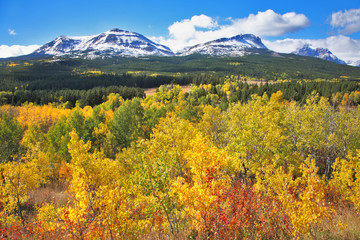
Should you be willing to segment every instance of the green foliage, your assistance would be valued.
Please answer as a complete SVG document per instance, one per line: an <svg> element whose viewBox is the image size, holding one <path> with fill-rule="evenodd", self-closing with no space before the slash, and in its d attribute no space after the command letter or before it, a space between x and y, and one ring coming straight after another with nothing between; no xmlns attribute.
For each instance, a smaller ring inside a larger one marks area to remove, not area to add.
<svg viewBox="0 0 360 240"><path fill-rule="evenodd" d="M19 153L21 153L21 147L20 142L23 136L24 131L23 129L17 121L8 115L7 114L3 114L0 119L0 163L2 163L10 161L17 159Z"/></svg>
<svg viewBox="0 0 360 240"><path fill-rule="evenodd" d="M93 106L98 105L106 101L106 97L112 94L116 94L120 95L123 99L130 99L135 97L139 97L141 98L145 97L144 91L141 88L127 87L109 86L111 87L97 87L87 90L76 90L72 89L60 90L17 90L11 94L4 95L3 103L5 104L20 105L26 102L32 102L36 104L46 104L53 103L66 104L66 106L70 108L75 106L78 103L81 107L88 106Z"/></svg>
<svg viewBox="0 0 360 240"><path fill-rule="evenodd" d="M49 143L49 150L55 155L61 156L64 160L69 161L70 157L67 146L70 140L70 136L69 133L73 130L83 139L86 141L90 141L93 143L97 140L93 135L93 130L101 123L105 122L105 116L100 113L100 109L93 111L93 116L86 118L80 110L77 109L68 117L63 116L56 124L49 129L47 136Z"/></svg>
<svg viewBox="0 0 360 240"><path fill-rule="evenodd" d="M47 136L49 143L50 147L50 151L51 151L55 154L62 156L67 160L69 160L69 155L67 149L67 145L70 139L68 135L69 132L66 125L66 117L62 117L56 124L49 129Z"/></svg>
<svg viewBox="0 0 360 240"><path fill-rule="evenodd" d="M210 83L214 85L223 82L227 76L232 76L232 80L249 79L281 80L328 79L339 79L344 75L349 80L358 80L360 75L360 68L338 64L314 58L283 54L275 56L266 51L258 55L250 55L242 57L211 57L203 55L193 55L181 57L163 57L129 58L116 57L112 58L88 60L84 59L60 59L56 61L49 59L34 59L26 62L22 60L17 61L18 66L8 66L4 63L0 68L0 90L11 91L16 87L20 90L58 89L91 89L98 86L122 86L148 88L155 87L165 84L176 83L182 85L193 83L198 85L202 83ZM95 68L94 72L100 72L100 74L86 73Z"/></svg>
<svg viewBox="0 0 360 240"><path fill-rule="evenodd" d="M138 98L134 98L136 99L126 101L114 112L114 116L110 123L110 131L113 137L113 145L119 152L122 148L129 147L131 143L135 141L140 137L144 137L143 121L144 111Z"/></svg>
<svg viewBox="0 0 360 240"><path fill-rule="evenodd" d="M1 153L7 155L7 162L0 163L0 228L0 235L11 227L15 228L17 219L32 223L19 228L22 239L33 233L32 238L46 238L47 234L60 234L54 238L105 239L123 239L182 238L221 239L236 238L259 239L279 239L317 237L330 229L343 229L347 225L335 220L345 209L355 216L359 207L359 176L360 120L358 83L352 82L287 82L275 84L250 85L230 75L224 83L192 85L190 92L184 94L180 86L173 84L161 87L155 94L144 99L136 98L125 100L117 93L108 94L105 102L93 108L89 106L83 107L80 100L74 109L62 109L54 119L49 113L61 109L50 106L36 106L29 104L21 107L1 106L0 111L12 114L14 118L4 115L0 121ZM49 184L49 178L52 183L63 187L69 197L68 203L58 204L53 201L58 195L54 194L45 201L33 200L29 197L41 186ZM23 138L21 126L16 123L15 117L26 130ZM30 207L37 203L36 211Z"/></svg>

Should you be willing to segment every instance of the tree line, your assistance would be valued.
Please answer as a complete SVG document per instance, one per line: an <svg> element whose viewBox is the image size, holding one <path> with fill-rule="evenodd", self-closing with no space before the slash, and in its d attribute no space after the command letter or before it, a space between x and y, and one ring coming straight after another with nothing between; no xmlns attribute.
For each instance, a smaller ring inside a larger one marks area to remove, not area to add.
<svg viewBox="0 0 360 240"><path fill-rule="evenodd" d="M360 91L360 86L358 82L352 81L289 81L269 83L260 82L259 84L249 84L245 81L230 81L223 77L207 76L199 76L194 77L193 82L194 87L191 96L192 102L201 102L205 104L215 104L213 97L212 101L208 96L212 94L222 101L224 106L230 103L239 101L243 103L247 102L253 94L262 95L266 93L270 95L282 90L285 100L295 100L301 104L305 103L308 96L314 91L318 92L320 96L326 97L329 101L333 101L334 94L348 94L349 100L355 105L360 103L357 95L355 96L355 91ZM60 90L17 90L13 92L0 92L0 104L20 105L27 102L31 102L39 105L51 103L68 103L67 107L71 108L75 106L77 102L82 106L88 105L93 107L107 101L107 96L111 93L118 93L125 99L130 99L136 97L145 98L144 89L134 87L116 86L110 86L108 87L97 87L87 90L68 89ZM200 86L211 85L209 88L203 87L195 88ZM226 92L223 90L224 86L228 86ZM189 82L185 81L184 84Z"/></svg>
<svg viewBox="0 0 360 240"><path fill-rule="evenodd" d="M8 104L12 105L19 106L27 102L30 102L39 105L46 105L50 103L59 104L66 104L66 108L73 108L77 104L80 106L95 106L100 104L106 101L108 96L112 93L121 95L125 99L131 99L137 97L142 98L146 97L145 96L144 90L140 88L119 86L111 86L107 87L96 87L92 89L86 90L67 89L63 90L17 90L13 92L6 92L0 93L0 104Z"/></svg>

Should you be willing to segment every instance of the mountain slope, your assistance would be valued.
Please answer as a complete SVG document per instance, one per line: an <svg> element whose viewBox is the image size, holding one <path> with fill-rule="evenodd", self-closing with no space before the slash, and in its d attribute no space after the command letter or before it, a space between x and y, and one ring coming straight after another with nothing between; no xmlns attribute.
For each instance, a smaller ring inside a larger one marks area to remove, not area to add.
<svg viewBox="0 0 360 240"><path fill-rule="evenodd" d="M111 30L97 35L89 36L73 37L61 36L37 49L33 54L36 55L49 55L58 56L69 55L73 57L78 57L95 58L101 56L131 56L135 57L152 55L161 56L171 56L175 54L167 47L153 42L142 35L137 33L116 29Z"/></svg>
<svg viewBox="0 0 360 240"><path fill-rule="evenodd" d="M325 48L315 48L308 44L306 44L302 47L297 49L296 51L292 52L294 54L304 56L314 57L329 61L331 61L340 64L346 64L345 62L337 57L329 50Z"/></svg>
<svg viewBox="0 0 360 240"><path fill-rule="evenodd" d="M192 54L200 54L216 56L243 56L248 54L253 53L260 49L267 49L265 45L262 42L260 38L255 36L251 34L246 34L242 35L238 35L230 38L222 38L212 41L186 48L178 53L178 55L184 56Z"/></svg>

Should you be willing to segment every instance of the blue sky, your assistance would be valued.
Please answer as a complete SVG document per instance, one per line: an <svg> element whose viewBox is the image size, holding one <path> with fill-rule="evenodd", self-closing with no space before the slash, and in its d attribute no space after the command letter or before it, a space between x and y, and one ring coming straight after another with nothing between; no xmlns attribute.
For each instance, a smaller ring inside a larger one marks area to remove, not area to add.
<svg viewBox="0 0 360 240"><path fill-rule="evenodd" d="M219 37L227 37L242 33L252 33L261 37L269 48L277 51L288 52L304 43L309 43L317 47L326 47L347 60L360 60L360 0L327 1L323 0L317 1L276 1L262 0L252 1L230 0L215 1L203 0L163 1L157 0L147 1L143 0L131 1L90 0L86 1L66 0L58 1L36 0L0 0L0 57L7 53L11 55L11 46L15 55L25 51L25 46L35 47L46 43L61 35L76 36L97 34L113 28L118 28L140 33L160 43L169 45L173 49L179 49L185 46Z"/></svg>

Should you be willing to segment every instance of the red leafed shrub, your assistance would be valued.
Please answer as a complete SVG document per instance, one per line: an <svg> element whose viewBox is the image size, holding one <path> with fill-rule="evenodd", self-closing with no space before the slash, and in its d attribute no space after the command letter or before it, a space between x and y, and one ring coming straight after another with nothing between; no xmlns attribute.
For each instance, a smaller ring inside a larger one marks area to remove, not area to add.
<svg viewBox="0 0 360 240"><path fill-rule="evenodd" d="M63 229L47 230L44 229L41 222L25 222L17 221L6 227L0 222L0 240L6 239L17 240L21 240L25 239L29 240L46 239L64 239L64 235L68 233Z"/></svg>
<svg viewBox="0 0 360 240"><path fill-rule="evenodd" d="M202 212L203 225L199 234L200 239L255 239L259 238L264 239L279 239L288 237L290 234L290 224L289 219L282 208L281 204L254 191L251 186L246 186L239 181L234 183L231 189L219 195L218 200L212 207L206 211Z"/></svg>

